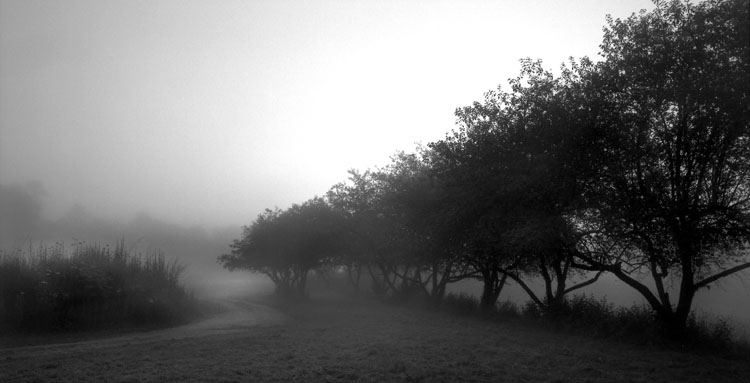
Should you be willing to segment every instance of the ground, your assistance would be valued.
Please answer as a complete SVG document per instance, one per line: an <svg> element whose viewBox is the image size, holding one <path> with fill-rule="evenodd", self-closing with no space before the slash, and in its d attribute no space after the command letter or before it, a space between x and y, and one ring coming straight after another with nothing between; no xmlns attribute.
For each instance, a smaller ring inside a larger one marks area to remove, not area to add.
<svg viewBox="0 0 750 383"><path fill-rule="evenodd" d="M0 347L0 382L334 382L725 382L746 382L750 376L750 360L656 349L552 332L510 321L492 321L440 312L389 305L377 302L329 299L273 307L248 301L224 300L227 311L213 318L178 328L67 343L26 346Z"/></svg>

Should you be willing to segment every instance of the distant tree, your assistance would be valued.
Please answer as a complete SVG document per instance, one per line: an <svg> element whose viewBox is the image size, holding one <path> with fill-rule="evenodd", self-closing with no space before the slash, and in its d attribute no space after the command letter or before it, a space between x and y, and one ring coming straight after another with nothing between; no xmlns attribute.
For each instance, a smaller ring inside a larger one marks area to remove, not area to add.
<svg viewBox="0 0 750 383"><path fill-rule="evenodd" d="M434 153L425 148L420 148L417 153L400 152L393 156L390 164L374 171L369 170L363 173L352 170L348 181L334 186L329 192L327 197L331 204L346 214L349 244L342 260L355 282L362 271L367 271L377 295L398 295L423 294L432 298L435 303L439 303L446 292L448 284L466 277L469 272L461 253L451 245L452 236L446 222L451 219L453 206L445 199L444 187L432 169L431 159Z"/></svg>
<svg viewBox="0 0 750 383"><path fill-rule="evenodd" d="M21 184L0 185L0 246L13 247L22 245L26 241L35 240L41 223L42 199L46 192L38 180Z"/></svg>
<svg viewBox="0 0 750 383"><path fill-rule="evenodd" d="M343 218L321 198L316 198L299 205L294 205L286 210L267 210L262 214L249 226L244 227L242 237L231 245L231 253L222 255L217 260L229 269L244 269L265 274L275 283L277 293L283 295L304 296L308 274L310 271L329 263L338 255L342 248L340 238L343 227Z"/></svg>
<svg viewBox="0 0 750 383"><path fill-rule="evenodd" d="M678 333L685 328L695 294L715 281L750 267L747 250L750 228L750 19L747 0L710 1L695 5L678 1L658 2L655 10L620 20L609 19L601 47L603 60L586 79L590 100L588 106L592 125L601 132L601 140L589 150L597 160L599 171L587 195L596 201L597 208L582 215L592 233L582 239L580 259L584 268L609 271L643 295L669 329ZM653 281L653 289L633 275L641 270ZM677 298L669 295L669 281L676 281Z"/></svg>
<svg viewBox="0 0 750 383"><path fill-rule="evenodd" d="M397 289L397 276L395 271L404 257L404 249L401 243L404 232L400 223L389 208L384 203L383 199L386 185L377 171L368 170L363 172L350 170L348 180L332 187L326 195L330 204L345 217L346 225L343 238L344 249L338 262L345 267L354 288L358 291L361 278L365 273L370 279L375 295L384 295Z"/></svg>
<svg viewBox="0 0 750 383"><path fill-rule="evenodd" d="M464 251L461 246L457 246L455 233L450 223L455 212L443 179L435 170L436 153L427 148L419 148L417 153L400 153L393 157L391 164L385 168L381 175L387 185L384 200L401 224L405 232L402 238L402 246L409 250L402 262L403 269L398 275L408 286L417 288L432 299L435 304L439 303L445 294L448 284L467 278L473 274L464 261Z"/></svg>

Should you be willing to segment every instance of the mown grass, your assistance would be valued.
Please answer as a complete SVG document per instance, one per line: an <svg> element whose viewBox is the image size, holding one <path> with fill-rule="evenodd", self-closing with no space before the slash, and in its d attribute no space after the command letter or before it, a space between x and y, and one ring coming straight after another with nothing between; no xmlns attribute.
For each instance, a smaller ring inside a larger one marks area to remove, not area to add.
<svg viewBox="0 0 750 383"><path fill-rule="evenodd" d="M113 247L94 244L77 243L69 252L61 243L51 246L41 245L28 251L0 252L0 329L15 331L36 332L89 330L127 326L156 326L180 323L188 319L191 315L194 300L178 282L183 268L177 261L168 262L162 252L143 254L128 253L122 240Z"/></svg>
<svg viewBox="0 0 750 383"><path fill-rule="evenodd" d="M119 382L149 381L170 382L555 382L697 382L740 382L750 376L750 363L746 360L679 352L545 330L516 321L488 320L470 315L448 315L444 312L391 305L375 301L314 298L307 302L280 303L275 306L291 318L279 325L243 328L231 333L212 333L190 338L141 341L130 339L111 343L79 344L0 350L0 381L96 381Z"/></svg>
<svg viewBox="0 0 750 383"><path fill-rule="evenodd" d="M419 291L403 291L383 296L372 295L388 304L432 310L436 309L453 314L479 317L487 320L504 321L512 320L526 326L602 339L661 348L703 353L750 356L750 340L738 336L730 321L718 316L691 314L685 332L676 336L664 328L650 307L643 305L634 305L630 307L617 306L603 298L597 298L592 295L571 295L557 310L546 312L530 301L520 306L511 301L500 301L490 310L482 310L478 296L466 293L448 293L438 302ZM347 280L341 276L328 275L323 283L317 278L311 278L308 283L313 294L320 297L330 296L333 290L341 297L353 294Z"/></svg>

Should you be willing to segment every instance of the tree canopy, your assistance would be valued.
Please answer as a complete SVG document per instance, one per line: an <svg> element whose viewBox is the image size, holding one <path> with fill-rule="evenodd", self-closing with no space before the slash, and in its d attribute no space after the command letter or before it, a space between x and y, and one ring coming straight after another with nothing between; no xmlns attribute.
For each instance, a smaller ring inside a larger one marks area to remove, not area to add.
<svg viewBox="0 0 750 383"><path fill-rule="evenodd" d="M558 76L545 69L540 61L521 59L521 75L509 81L509 90L488 91L483 101L455 110L459 126L444 138L410 153L398 153L386 167L362 172L352 170L348 181L335 185L325 196L285 210L269 210L260 215L220 261L230 268L245 268L266 273L279 285L302 288L308 271L326 265L345 268L356 287L365 273L379 295L417 291L440 301L448 284L468 277L483 281L482 306L492 308L508 279L522 286L535 304L552 315L569 293L595 282L602 273L610 273L641 293L667 328L679 332L685 327L696 292L722 278L749 268L750 212L750 20L747 0L710 0L695 5L677 0L657 3L654 11L637 13L624 20L607 18L599 62L584 57L562 66ZM544 290L538 293L530 285L530 280L542 280Z"/></svg>
<svg viewBox="0 0 750 383"><path fill-rule="evenodd" d="M250 226L244 227L242 237L231 245L231 253L219 256L219 262L229 269L243 269L264 273L275 283L278 293L304 295L308 272L329 263L338 256L342 248L341 233L343 229L342 217L322 199L316 198L299 205L295 205L285 210L267 210L258 216Z"/></svg>
<svg viewBox="0 0 750 383"><path fill-rule="evenodd" d="M683 326L690 312L692 301L697 290L723 277L748 267L745 250L750 232L750 87L750 57L748 1L710 1L695 5L675 1L661 4L653 12L632 16L625 20L609 20L601 47L604 59L585 80L591 94L594 119L590 122L600 134L595 157L599 159L599 170L591 189L602 235L609 241L619 241L623 257L606 256L602 259L583 255L584 263L597 269L610 271L642 294L662 318L674 326ZM628 274L635 269L647 270L655 285L655 293ZM679 281L678 298L670 297L664 282L671 279Z"/></svg>

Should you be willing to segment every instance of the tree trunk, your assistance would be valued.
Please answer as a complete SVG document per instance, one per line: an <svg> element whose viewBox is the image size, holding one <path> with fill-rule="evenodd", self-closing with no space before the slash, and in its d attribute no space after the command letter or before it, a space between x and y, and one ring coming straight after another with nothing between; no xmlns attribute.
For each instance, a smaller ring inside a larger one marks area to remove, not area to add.
<svg viewBox="0 0 750 383"><path fill-rule="evenodd" d="M678 241L681 263L681 274L680 293L677 306L674 313L672 328L676 335L683 335L687 326L687 321L691 310L692 304L695 294L695 271L693 265L693 261L698 257L692 243L692 238L689 236Z"/></svg>
<svg viewBox="0 0 750 383"><path fill-rule="evenodd" d="M506 282L508 275L503 272L501 278L497 270L484 270L482 273L484 283L482 295L480 301L480 310L487 312L494 310L498 298Z"/></svg>
<svg viewBox="0 0 750 383"><path fill-rule="evenodd" d="M308 269L304 269L299 271L300 274L298 279L297 290L297 294L299 298L303 298L307 296L306 289L306 285L308 273Z"/></svg>
<svg viewBox="0 0 750 383"><path fill-rule="evenodd" d="M355 295L359 295L360 291L360 281L362 273L361 265L354 266L350 264L347 268L347 271L349 282L352 286Z"/></svg>

